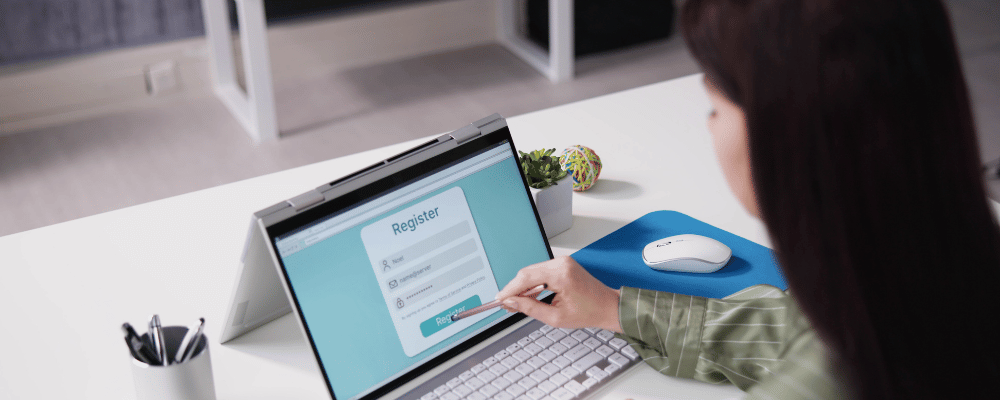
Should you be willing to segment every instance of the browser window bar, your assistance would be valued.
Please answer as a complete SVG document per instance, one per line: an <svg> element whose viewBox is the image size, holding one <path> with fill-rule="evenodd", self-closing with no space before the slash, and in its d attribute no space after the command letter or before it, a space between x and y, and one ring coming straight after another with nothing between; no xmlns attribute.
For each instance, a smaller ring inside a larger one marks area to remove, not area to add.
<svg viewBox="0 0 1000 400"><path fill-rule="evenodd" d="M446 169L432 176L411 184L351 211L333 217L310 228L277 241L277 249L280 256L284 257L304 249L327 238L357 225L389 210L498 163L514 156L508 145L502 145Z"/></svg>

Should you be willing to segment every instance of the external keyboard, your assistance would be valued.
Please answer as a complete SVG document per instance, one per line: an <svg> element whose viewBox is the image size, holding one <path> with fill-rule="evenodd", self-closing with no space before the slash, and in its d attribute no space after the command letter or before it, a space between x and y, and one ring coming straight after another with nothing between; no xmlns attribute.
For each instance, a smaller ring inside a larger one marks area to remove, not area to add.
<svg viewBox="0 0 1000 400"><path fill-rule="evenodd" d="M612 332L596 328L574 329L557 329L534 320L511 333L436 377L418 387L403 398L426 400L566 400L585 397L638 361L639 355L622 339L616 338Z"/></svg>

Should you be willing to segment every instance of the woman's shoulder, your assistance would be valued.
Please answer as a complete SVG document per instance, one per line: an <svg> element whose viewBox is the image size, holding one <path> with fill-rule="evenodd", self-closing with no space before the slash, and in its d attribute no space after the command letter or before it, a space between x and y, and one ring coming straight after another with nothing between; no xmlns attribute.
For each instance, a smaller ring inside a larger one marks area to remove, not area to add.
<svg viewBox="0 0 1000 400"><path fill-rule="evenodd" d="M746 399L847 399L852 398L846 379L841 373L836 359L813 330L809 330L796 337L788 348L780 363L771 372L769 377L749 389Z"/></svg>

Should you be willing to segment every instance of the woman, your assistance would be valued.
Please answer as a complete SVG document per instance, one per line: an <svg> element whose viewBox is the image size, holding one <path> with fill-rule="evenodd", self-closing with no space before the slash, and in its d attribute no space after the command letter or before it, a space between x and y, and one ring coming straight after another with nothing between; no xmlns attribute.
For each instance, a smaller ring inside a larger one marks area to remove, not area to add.
<svg viewBox="0 0 1000 400"><path fill-rule="evenodd" d="M713 383L732 382L754 398L839 398L892 399L984 397L999 378L997 334L987 329L1000 315L992 287L1000 282L1000 234L986 198L968 96L945 9L938 0L688 0L682 12L683 35L705 74L706 89L714 108L707 120L729 186L749 213L764 221L791 290L787 293L758 286L721 300L627 288L615 290L600 283L568 257L527 267L499 294L508 310L518 310L557 327L595 326L621 333L652 367L668 375L694 378ZM513 295L542 282L557 293L552 306Z"/></svg>

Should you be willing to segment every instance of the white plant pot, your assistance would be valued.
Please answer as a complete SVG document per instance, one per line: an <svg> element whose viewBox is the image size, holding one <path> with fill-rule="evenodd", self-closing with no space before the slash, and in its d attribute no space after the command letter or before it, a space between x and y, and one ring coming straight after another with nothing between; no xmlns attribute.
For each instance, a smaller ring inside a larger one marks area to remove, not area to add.
<svg viewBox="0 0 1000 400"><path fill-rule="evenodd" d="M529 188L543 225L547 237L551 238L569 229L573 225L572 207L573 193L571 180L564 178L553 185L543 189Z"/></svg>

